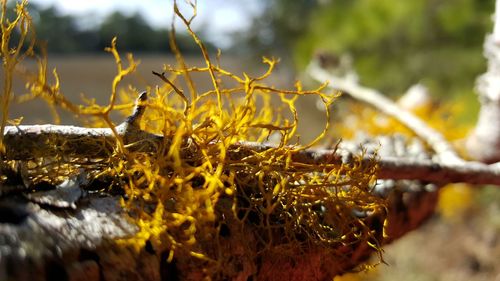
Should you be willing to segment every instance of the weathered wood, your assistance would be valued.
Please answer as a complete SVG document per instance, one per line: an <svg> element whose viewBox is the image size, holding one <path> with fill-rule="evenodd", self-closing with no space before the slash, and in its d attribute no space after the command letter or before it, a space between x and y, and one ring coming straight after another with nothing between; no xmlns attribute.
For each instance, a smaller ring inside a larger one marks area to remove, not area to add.
<svg viewBox="0 0 500 281"><path fill-rule="evenodd" d="M138 229L127 217L119 204L119 197L101 194L92 194L78 201L76 209L51 207L39 205L17 195L0 199L0 280L90 280L202 280L203 274L199 270L203 264L201 260L182 254L176 257L173 264L166 263L167 252L161 252L149 245L139 252L116 243L116 239L129 237L135 234ZM232 211L228 208L219 211L224 212L229 234L219 241L226 258L232 259L221 261L226 268L225 272L233 272L232 280L245 280L251 276L255 276L260 280L299 280L306 277L321 281L353 268L366 260L375 249L364 243L357 243L350 245L339 245L337 249L345 254L338 256L324 256L324 249L309 248L293 257L280 255L279 250L252 260L241 247L255 247L259 230L250 224L243 227L232 216ZM390 216L389 226L386 231L390 238L383 240L382 235L382 218L374 217L367 217L364 222L372 228L381 243L388 242L419 226L424 220L432 214L436 193L422 191L410 193L415 197L410 200L404 198L403 193L391 193ZM204 241L203 247L214 250L215 246L212 241ZM275 267L287 269L279 272L273 271ZM322 272L318 278L311 278L315 273Z"/></svg>
<svg viewBox="0 0 500 281"><path fill-rule="evenodd" d="M15 193L9 193L0 198L0 242L0 280L155 280L200 280L205 276L199 269L205 266L204 261L181 252L176 254L173 263L167 263L168 249L155 249L150 243L139 252L117 243L117 239L133 236L138 230L119 203L120 196L113 196L103 191L91 193L86 192L83 182L81 193L85 195L72 202L75 197L63 195L53 203L49 201L66 188L75 188L74 184L65 183L53 190L35 192L36 200L31 190L25 188ZM256 253L261 229L249 222L242 225L234 216L230 199L222 197L217 206L217 212L224 220L227 230L215 244L213 239L199 241L206 252L222 252L220 263L224 268L225 278L242 281L254 275L259 280L324 280L352 269L366 261L375 250L365 242L342 245L332 245L332 253L313 246L305 248L299 253L284 255L279 248L259 256L250 256L249 252ZM383 214L368 214L353 212L373 231L374 239L372 243L385 244L416 228L432 215L437 199L436 188L414 181L380 181L373 192L388 199L389 213L384 238ZM255 150L256 145L240 144L237 156L243 157L248 154L243 148L248 145ZM388 144L381 153L393 154ZM423 152L419 153L415 151L414 156L429 158ZM379 142L375 140L370 144L365 144L368 148ZM61 205L61 200L72 201ZM353 150L360 147L352 144Z"/></svg>
<svg viewBox="0 0 500 281"><path fill-rule="evenodd" d="M75 210L70 209L44 208L20 196L9 196L1 199L0 204L1 219L0 226L0 280L80 280L80 274L87 274L91 277L98 278L102 275L114 275L119 276L118 272L114 273L108 271L115 271L117 267L106 267L106 262L110 264L113 259L117 262L126 262L130 264L129 271L141 272L142 268L136 265L144 254L138 255L131 255L126 258L114 257L114 251L118 250L126 252L126 249L121 249L115 245L115 239L122 238L132 235L137 231L137 227L127 221L116 197L104 196L96 194L80 200ZM136 279L140 280L155 280L153 279ZM120 280L107 278L106 280ZM87 279L88 281L100 279Z"/></svg>

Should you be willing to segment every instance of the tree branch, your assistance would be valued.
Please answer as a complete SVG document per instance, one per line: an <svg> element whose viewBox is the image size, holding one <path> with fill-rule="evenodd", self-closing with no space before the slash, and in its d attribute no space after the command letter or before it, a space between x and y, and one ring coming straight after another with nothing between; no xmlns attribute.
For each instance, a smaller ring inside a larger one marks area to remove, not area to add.
<svg viewBox="0 0 500 281"><path fill-rule="evenodd" d="M113 146L115 139L110 129L100 128L86 128L71 126L39 125L31 126L7 126L5 132L5 143L7 148L5 156L7 159L26 160L34 157L53 156L55 152L69 157L89 158L101 158L109 156L113 151ZM488 165L477 162L453 163L443 163L425 159L425 160L383 156L377 158L378 168L378 178L383 179L407 179L441 183L450 182L461 182L475 184L489 184L500 185L500 165ZM354 153L353 152L340 148L332 150L314 149L297 150L296 147L290 147L292 160L299 163L320 165L335 164L353 164L353 157L345 157ZM249 142L239 142L229 146L228 157L233 160L240 160L254 152L261 152L272 149L276 149L277 145ZM141 138L139 142L137 136L132 139L136 145L128 149L144 150L151 151L163 143L163 136L148 133L139 130ZM362 161L366 163L373 162L374 155L368 154L363 156ZM130 132L126 131L120 137L128 136ZM136 144L143 142L142 147Z"/></svg>
<svg viewBox="0 0 500 281"><path fill-rule="evenodd" d="M322 82L329 81L332 88L342 91L354 98L370 105L399 121L431 146L438 156L437 160L418 160L403 158L383 157L378 160L379 166L379 172L377 176L382 179L410 179L445 183L460 182L474 184L500 184L500 164L488 165L483 163L463 160L455 151L448 141L438 132L431 128L422 120L410 112L402 108L376 90L361 86L354 80L332 75L324 69L320 68L317 62L312 62L308 68L308 73L315 79ZM483 137L486 132L496 134L481 127L497 123L492 122L491 115L484 113L483 122L479 122L476 131L476 137L481 133ZM499 133L498 147L492 146L499 154L500 152L500 126L495 126ZM496 120L500 120L500 101L494 105L498 111ZM488 151L484 143L481 143L481 149ZM483 156L478 159L485 160Z"/></svg>
<svg viewBox="0 0 500 281"><path fill-rule="evenodd" d="M376 90L359 85L355 80L333 75L319 66L317 62L313 61L308 67L308 72L315 80L323 82L328 81L330 82L329 86L334 89L344 92L355 99L366 103L374 107L378 110L394 118L411 130L419 137L429 144L438 156L440 161L446 163L458 163L465 162L458 155L449 142L438 132L430 127L422 120L409 111L403 109L394 102Z"/></svg>
<svg viewBox="0 0 500 281"><path fill-rule="evenodd" d="M401 179L416 180L439 183L454 183L458 182L474 184L485 184L500 185L500 165L489 165L478 162L454 163L441 163L428 159L415 159L385 156L376 158L379 167L377 177L380 179L392 179L397 180ZM339 148L335 150L312 149L300 150L296 152L292 152L292 160L299 163L320 165L333 164L352 164L352 157L345 157L353 152ZM240 142L231 147L229 153L233 153L243 148L255 151L263 151L276 148L274 145L246 142ZM368 155L362 156L362 162L367 163L372 162L374 155Z"/></svg>

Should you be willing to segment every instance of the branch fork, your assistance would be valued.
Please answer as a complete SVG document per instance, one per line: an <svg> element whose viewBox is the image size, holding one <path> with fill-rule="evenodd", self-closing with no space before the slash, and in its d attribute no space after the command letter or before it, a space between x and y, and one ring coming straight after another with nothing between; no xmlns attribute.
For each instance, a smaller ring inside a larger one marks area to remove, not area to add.
<svg viewBox="0 0 500 281"><path fill-rule="evenodd" d="M432 160L423 160L387 157L380 157L378 178L397 179L411 179L435 182L447 183L460 182L474 184L487 184L500 185L500 164L490 165L474 161L468 161L459 156L453 147L440 133L433 129L415 115L395 103L376 90L361 86L358 82L347 77L336 76L319 66L318 62L312 61L308 67L308 73L316 80L320 82L329 81L329 86L346 94L357 100L365 103L394 118L413 132L430 146L436 155Z"/></svg>

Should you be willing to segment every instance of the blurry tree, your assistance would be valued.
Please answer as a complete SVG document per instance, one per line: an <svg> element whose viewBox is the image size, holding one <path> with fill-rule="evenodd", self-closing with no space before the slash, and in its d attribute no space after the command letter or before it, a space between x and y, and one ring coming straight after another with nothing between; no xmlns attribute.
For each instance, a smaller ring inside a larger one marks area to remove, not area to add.
<svg viewBox="0 0 500 281"><path fill-rule="evenodd" d="M252 34L246 39L265 48L272 46L284 51L290 50L299 69L305 67L315 53L319 51L338 55L348 53L354 58L355 68L359 73L363 83L392 95L402 94L413 83L422 82L434 93L438 95L452 94L457 95L467 93L470 98L475 76L485 70L485 64L481 54L483 36L491 27L490 13L493 9L494 1L476 0L458 0L454 1L434 0L305 0L297 1L275 0L264 3L266 12L258 19Z"/></svg>
<svg viewBox="0 0 500 281"><path fill-rule="evenodd" d="M102 52L105 47L109 46L113 37L117 36L119 40L117 47L121 50L135 52L166 52L170 51L169 42L169 30L166 28L154 28L138 13L127 15L117 11L107 16L102 23L98 23L94 26L83 28L80 24L80 19L70 15L62 15L55 6L43 8L34 4L30 4L30 12L36 25L36 31L38 40L47 42L47 50L51 53L79 53ZM197 52L197 47L189 38L188 34L178 34L177 42L181 51L188 53ZM215 50L215 46L207 45L208 50ZM12 16L14 9L13 5L9 10L10 16ZM14 33L14 39L18 38L18 33Z"/></svg>
<svg viewBox="0 0 500 281"><path fill-rule="evenodd" d="M313 10L317 5L317 0L301 0L293 1L281 0L265 1L261 0L262 10L263 12L260 17L255 18L254 23L250 29L246 34L235 34L235 41L241 43L236 45L235 49L252 52L257 55L276 55L282 58L290 57L292 53L291 47L295 45L297 38L303 35L307 30L308 24L310 20L309 16Z"/></svg>
<svg viewBox="0 0 500 281"><path fill-rule="evenodd" d="M51 7L43 9L33 5L31 8L34 15L36 15L35 20L37 27L37 35L40 40L50 42L48 49L50 52L59 53L68 53L86 51L91 50L96 48L96 35L91 31L84 31L79 28L75 18L65 15L61 15L55 7Z"/></svg>
<svg viewBox="0 0 500 281"><path fill-rule="evenodd" d="M100 26L98 31L99 37L99 47L102 49L109 45L110 39L116 36L120 39L121 48L132 51L156 51L168 49L168 32L165 30L154 30L144 19L140 14L136 13L130 16L127 16L117 11L108 16Z"/></svg>
<svg viewBox="0 0 500 281"><path fill-rule="evenodd" d="M114 36L118 36L120 44L117 48L124 50L138 52L164 52L170 50L169 43L169 30L165 29L155 29L148 24L141 14L137 13L129 16L117 11L108 16L98 28L99 40L99 50L107 47ZM189 38L186 34L179 34L177 40L180 49L185 52L192 52L199 51L197 47ZM209 46L211 50L216 49L211 46Z"/></svg>

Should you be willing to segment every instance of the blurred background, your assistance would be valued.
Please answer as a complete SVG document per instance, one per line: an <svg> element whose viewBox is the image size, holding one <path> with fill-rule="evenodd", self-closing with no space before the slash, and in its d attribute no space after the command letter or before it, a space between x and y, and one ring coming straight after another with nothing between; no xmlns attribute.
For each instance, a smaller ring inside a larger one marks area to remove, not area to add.
<svg viewBox="0 0 500 281"><path fill-rule="evenodd" d="M474 90L475 78L486 70L486 62L481 52L485 34L491 30L494 1L489 0L208 0L198 2L198 15L192 26L207 45L211 53L222 50L222 65L237 74L262 72L265 68L260 62L262 56L273 56L282 59L270 84L291 89L296 79L301 79L309 87L316 85L302 72L314 56L323 55L334 58L348 57L359 75L361 84L375 88L395 99L416 83L424 84L439 103L465 105L464 110L451 117L465 128L474 124L479 106ZM80 94L94 98L100 103L106 104L116 70L113 57L103 51L114 36L118 36L118 48L122 53L131 52L141 63L136 74L123 81L139 89L162 82L150 74L152 70L161 71L163 64L175 64L168 42L168 34L172 27L172 1L155 0L133 1L107 0L66 1L62 0L31 0L31 8L38 39L46 41L49 54L49 67L56 67L61 77L61 91L76 102L80 99ZM382 265L367 273L345 275L337 280L500 280L500 193L496 187L471 188L466 186L456 186L443 192L438 213L428 224L392 245L386 247L385 260L389 266ZM11 118L25 117L23 124L52 122L51 112L37 101L14 105L10 113ZM177 31L180 49L190 62L199 64L199 51L187 34L184 27L178 21L174 26ZM299 106L304 112L305 124L324 123L323 114L316 109L314 100L304 99ZM17 81L15 96L26 92L22 82ZM186 5L180 5L186 14L192 13ZM74 121L68 118L60 122L71 125Z"/></svg>
<svg viewBox="0 0 500 281"><path fill-rule="evenodd" d="M470 112L469 116L459 116L465 121L472 122L478 107L473 91L475 77L485 70L485 61L482 55L482 44L485 33L492 27L491 15L495 4L490 0L409 0L405 1L389 0L295 0L211 0L198 2L198 15L192 26L212 51L221 49L228 67L235 72L258 70L261 56L273 56L281 59L279 77L280 85L294 85L289 82L301 77L301 72L314 55L323 54L339 57L346 56L352 59L354 68L359 74L362 84L375 88L393 97L400 95L417 82L428 87L433 95L448 100L467 99ZM71 87L72 70L82 73L87 64L97 65L111 58L103 51L114 36L118 36L118 50L131 52L143 62L138 72L148 79L153 78L149 71L161 69L162 64L172 62L168 41L168 33L171 28L172 12L171 1L154 0L140 1L122 1L116 0L96 1L31 0L31 11L37 31L38 38L47 42L51 62L59 67L61 76L68 76L62 90L68 93L84 92L97 94L103 91L90 85L79 87ZM197 56L200 52L177 20L178 43L185 56ZM103 65L84 75L98 74L103 79L88 79L106 81L114 74ZM181 5L187 14L192 13L185 5Z"/></svg>

